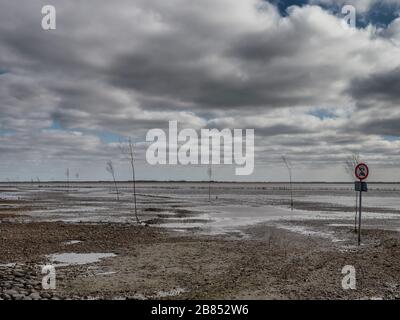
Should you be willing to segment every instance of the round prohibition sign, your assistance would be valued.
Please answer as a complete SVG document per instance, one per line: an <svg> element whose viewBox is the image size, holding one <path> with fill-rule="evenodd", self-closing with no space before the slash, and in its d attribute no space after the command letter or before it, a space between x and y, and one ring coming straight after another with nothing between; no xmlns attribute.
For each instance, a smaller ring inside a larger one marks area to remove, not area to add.
<svg viewBox="0 0 400 320"><path fill-rule="evenodd" d="M368 166L364 163L361 163L357 165L355 169L355 176L361 181L367 179L367 178L369 174L369 170Z"/></svg>

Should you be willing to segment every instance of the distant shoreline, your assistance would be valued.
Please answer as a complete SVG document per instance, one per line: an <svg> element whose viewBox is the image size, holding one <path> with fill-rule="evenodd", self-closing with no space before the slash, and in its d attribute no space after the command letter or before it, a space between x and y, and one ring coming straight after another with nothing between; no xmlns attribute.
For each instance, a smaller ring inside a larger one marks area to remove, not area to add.
<svg viewBox="0 0 400 320"><path fill-rule="evenodd" d="M192 180L194 181L186 180L137 180L136 183L186 183L190 184L197 183L210 183L208 180ZM284 182L266 181L211 181L214 184L288 184L289 181ZM67 181L28 181L0 181L0 185L15 184L68 184ZM294 185L303 184L352 184L355 182L338 182L316 181L309 182L293 182ZM88 180L90 181L69 181L69 184L90 184L113 183L113 181L108 180L104 180L94 181ZM376 181L372 182L368 182L368 184L400 184L400 182L383 182ZM123 181L117 181L118 184L127 183L131 183L131 180L127 180Z"/></svg>

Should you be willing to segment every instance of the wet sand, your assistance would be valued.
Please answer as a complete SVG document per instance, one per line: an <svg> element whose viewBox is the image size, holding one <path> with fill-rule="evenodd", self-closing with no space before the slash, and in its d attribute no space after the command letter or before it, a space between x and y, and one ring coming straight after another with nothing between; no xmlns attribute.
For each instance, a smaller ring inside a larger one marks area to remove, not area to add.
<svg viewBox="0 0 400 320"><path fill-rule="evenodd" d="M168 188L142 192L139 197L140 216L145 223L137 225L132 222L130 195L125 193L121 202L112 202L113 194L107 189L93 192L92 188L65 191L53 189L36 190L16 189L15 194L4 193L8 198L0 200L0 299L287 299L400 299L400 235L398 229L397 208L366 206L366 217L363 221L362 245L358 248L354 231L353 208L347 204L318 202L307 200L316 190L303 191L303 198L296 198L293 215L285 206L285 190L272 188L267 198L263 187L226 190L225 186L210 206L203 194L191 199L200 189L185 188L189 196ZM41 266L52 263L56 269L56 290L44 290L41 285L42 279ZM343 290L342 285L342 268L347 265L355 266L356 273L356 290ZM51 260L58 254L74 259L83 263L70 265ZM396 207L396 191L383 191L378 194L389 197ZM104 255L108 257L87 263L85 254ZM264 213L273 215L262 222L256 220ZM274 220L275 211L287 219ZM350 192L339 189L336 193L341 196ZM166 228L167 224L180 226ZM278 193L281 198L274 198Z"/></svg>

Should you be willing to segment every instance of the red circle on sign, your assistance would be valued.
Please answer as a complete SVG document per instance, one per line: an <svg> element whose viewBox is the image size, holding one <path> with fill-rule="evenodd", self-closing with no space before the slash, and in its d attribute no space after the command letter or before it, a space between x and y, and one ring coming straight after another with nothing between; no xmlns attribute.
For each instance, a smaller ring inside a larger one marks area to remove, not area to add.
<svg viewBox="0 0 400 320"><path fill-rule="evenodd" d="M368 166L364 163L361 163L357 165L355 169L355 175L359 180L363 180L367 179L367 178L369 174L369 170Z"/></svg>

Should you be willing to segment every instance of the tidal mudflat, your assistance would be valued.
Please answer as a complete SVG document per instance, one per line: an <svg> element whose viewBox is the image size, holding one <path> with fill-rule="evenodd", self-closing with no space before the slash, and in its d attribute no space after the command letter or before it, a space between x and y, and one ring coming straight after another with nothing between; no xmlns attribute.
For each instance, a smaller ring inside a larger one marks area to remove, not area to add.
<svg viewBox="0 0 400 320"><path fill-rule="evenodd" d="M400 297L400 237L400 184L370 184L370 190L364 200L362 245L358 248L354 231L355 197L352 184L295 184L293 212L289 207L288 185L284 184L260 183L213 183L209 200L207 183L138 183L138 205L141 224L135 222L130 183L119 183L122 194L118 202L111 183L75 183L67 187L61 183L23 184L0 184L0 299L7 299L206 299L392 299ZM342 290L342 268L351 264L357 269L357 290ZM42 265L54 264L56 272L56 290L45 290L42 286Z"/></svg>

